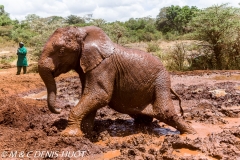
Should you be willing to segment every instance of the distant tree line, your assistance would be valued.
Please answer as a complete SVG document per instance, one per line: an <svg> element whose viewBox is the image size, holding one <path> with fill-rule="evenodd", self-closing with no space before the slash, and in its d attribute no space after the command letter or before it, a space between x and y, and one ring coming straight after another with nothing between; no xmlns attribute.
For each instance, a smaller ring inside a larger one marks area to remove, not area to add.
<svg viewBox="0 0 240 160"><path fill-rule="evenodd" d="M71 15L64 17L54 16L43 18L35 14L30 14L26 16L24 20L20 21L11 19L8 13L4 10L4 6L0 4L0 41L7 40L12 40L16 42L23 41L29 46L36 48L36 53L39 54L43 45L47 40L49 36L53 33L56 28L67 26L86 26L93 25L102 28L114 42L122 44L141 42L152 42L160 39L165 40L188 39L199 40L198 49L202 51L194 57L194 64L190 67L193 69L240 69L240 19L239 8L230 7L227 3L220 5L216 5L203 9L199 9L193 5L192 7L186 6L181 7L172 5L172 6L161 8L156 18L149 17L137 18L131 18L124 22L117 21L113 22L107 22L103 19L95 19L87 17L82 17L75 15ZM202 63L206 64L204 68L202 67Z"/></svg>

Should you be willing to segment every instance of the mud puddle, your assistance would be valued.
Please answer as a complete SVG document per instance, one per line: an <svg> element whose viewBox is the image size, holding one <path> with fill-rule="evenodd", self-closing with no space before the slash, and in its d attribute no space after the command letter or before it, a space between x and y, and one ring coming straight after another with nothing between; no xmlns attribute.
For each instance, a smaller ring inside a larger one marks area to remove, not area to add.
<svg viewBox="0 0 240 160"><path fill-rule="evenodd" d="M41 91L37 93L32 93L25 96L22 97L25 98L26 98L38 100L47 100L47 91L43 90L45 91ZM61 98L64 99L66 102L66 104L75 106L79 101L79 99L77 99L71 96L68 96L68 94L66 94ZM61 90L62 89L58 89L57 93L61 95L64 94L60 92Z"/></svg>
<svg viewBox="0 0 240 160"><path fill-rule="evenodd" d="M170 159L174 160L207 159L213 160L220 159L236 159L240 157L240 121L239 117L240 107L240 98L238 77L231 79L225 79L229 73L224 73L225 77L210 79L221 75L221 73L213 73L215 74L189 75L172 75L172 87L179 95L182 99L184 112L184 118L197 130L197 134L193 135L180 135L177 130L155 119L151 124L147 125L140 124L135 124L132 118L127 115L116 112L107 106L98 110L95 120L94 130L91 137L63 137L59 134L67 127L67 122L70 109L77 104L81 94L81 85L77 76L73 76L62 78L57 81L57 105L62 108L62 114L51 114L47 108L46 97L46 89L41 89L33 88L26 92L17 94L6 98L5 94L0 94L0 135L0 152L5 151L17 150L34 151L40 150L44 151L49 150L62 152L65 151L86 151L86 154L80 159ZM178 109L178 102L173 98L177 111ZM220 89L225 94L216 94ZM4 91L10 92L10 89L4 87ZM50 157L45 157L41 159L55 159ZM61 159L71 159L68 156ZM24 85L28 86L27 82L29 81L25 81ZM23 95L19 97L18 94Z"/></svg>
<svg viewBox="0 0 240 160"><path fill-rule="evenodd" d="M100 121L103 120L102 122L104 123L108 123L112 124L110 125L106 128L111 136L123 136L136 133L141 131L143 128L141 128L140 127L135 125L133 119L127 115L121 114L117 112L113 111L113 110L106 106L105 109L100 109L97 116L96 120ZM59 102L61 99L62 107L64 107L62 108L71 106L72 107L76 105L79 101L80 96L77 95L80 94L80 86L77 86L73 87L69 90L70 83L76 82L78 79L77 77L76 79L66 80L66 82L58 82L57 85L57 97ZM157 135L163 135L180 134L180 132L175 129L171 127L165 128L161 128L156 122L155 125L151 125L147 127L144 128L145 132L152 132ZM47 98L47 91L45 90L40 90L40 91L25 95L23 98L38 100L46 100ZM113 115L109 116L108 116L103 113L104 112L108 113L110 109L112 114ZM97 117L100 113L101 118ZM108 120L112 120L111 122ZM117 116L112 116L115 115ZM121 115L120 117L118 116ZM121 118L123 119L118 119ZM109 122L104 122L107 121Z"/></svg>
<svg viewBox="0 0 240 160"><path fill-rule="evenodd" d="M46 101L47 97L47 91L43 90L45 91L41 91L37 93L32 93L25 96L23 96L23 98L36 99L36 100L45 99Z"/></svg>
<svg viewBox="0 0 240 160"><path fill-rule="evenodd" d="M222 119L225 121L225 124L218 124L218 125L202 123L194 121L191 121L191 124L193 127L197 132L197 134L193 135L182 135L183 137L185 136L192 139L199 137L200 138L205 138L211 134L218 134L224 131L224 130L228 130L232 128L233 127L239 127L240 125L240 118L234 118L226 117Z"/></svg>
<svg viewBox="0 0 240 160"><path fill-rule="evenodd" d="M173 154L177 156L178 157L198 157L200 159L213 160L217 160L217 158L214 158L209 156L203 155L205 154L199 151L192 150L185 148L181 148L183 149L179 149L173 152Z"/></svg>
<svg viewBox="0 0 240 160"><path fill-rule="evenodd" d="M77 81L79 81L78 77L73 78L67 79L66 78L66 82L63 81L57 82L57 97L59 100L59 101L63 100L64 105L70 105L75 106L79 101L80 96L81 92L81 86L79 82ZM21 97L25 98L39 100L46 100L47 98L47 90L45 89L43 90L33 92L35 93L30 93ZM72 88L71 87L71 83L77 83L77 85Z"/></svg>

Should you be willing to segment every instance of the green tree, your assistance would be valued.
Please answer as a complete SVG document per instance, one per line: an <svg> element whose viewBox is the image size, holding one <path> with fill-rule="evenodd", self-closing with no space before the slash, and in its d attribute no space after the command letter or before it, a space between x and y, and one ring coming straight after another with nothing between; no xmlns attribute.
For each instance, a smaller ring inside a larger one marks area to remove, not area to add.
<svg viewBox="0 0 240 160"><path fill-rule="evenodd" d="M66 23L68 23L70 25L78 24L85 23L85 22L84 18L74 15L69 15L66 19Z"/></svg>
<svg viewBox="0 0 240 160"><path fill-rule="evenodd" d="M41 17L35 14L30 14L25 17L25 21L29 23L32 23L40 19Z"/></svg>
<svg viewBox="0 0 240 160"><path fill-rule="evenodd" d="M35 48L35 52L36 56L39 56L41 52L41 50L43 46L46 42L51 34L58 28L63 27L68 25L69 24L65 23L65 19L61 17L55 16L49 16L51 17L41 18L37 18L29 24L30 28L30 31L35 33L30 42L32 46L36 47Z"/></svg>
<svg viewBox="0 0 240 160"><path fill-rule="evenodd" d="M36 57L37 59L39 55L44 44L52 33L58 28L61 27L66 26L65 19L62 17L56 16L52 16L44 18L41 18L40 16L33 14L28 14L23 21L19 22L14 25L14 28L11 33L11 37L15 42L23 41L29 46L33 46L34 50L33 54L37 56Z"/></svg>
<svg viewBox="0 0 240 160"><path fill-rule="evenodd" d="M92 24L93 25L101 28L104 27L104 26L107 22L103 19L92 19L90 24Z"/></svg>
<svg viewBox="0 0 240 160"><path fill-rule="evenodd" d="M156 26L158 30L163 32L164 33L170 32L172 31L176 31L181 34L185 33L187 30L187 25L190 21L195 15L196 11L198 11L197 7L193 6L192 7L186 6L182 7L178 6L171 5L173 6L162 8L157 16L156 21Z"/></svg>
<svg viewBox="0 0 240 160"><path fill-rule="evenodd" d="M14 23L10 18L8 13L6 11L5 13L4 6L2 5L0 5L0 36L3 36L10 37L12 29L13 29L12 24Z"/></svg>
<svg viewBox="0 0 240 160"><path fill-rule="evenodd" d="M103 28L103 29L111 39L112 40L117 43L120 43L120 38L121 40L124 36L125 37L127 30L126 32L126 28L125 28L123 23L118 21L110 23L104 25Z"/></svg>
<svg viewBox="0 0 240 160"><path fill-rule="evenodd" d="M129 20L125 22L125 26L130 29L133 30L135 30L144 29L147 23L147 20L144 18L139 18L133 19L135 18L130 18Z"/></svg>
<svg viewBox="0 0 240 160"><path fill-rule="evenodd" d="M5 13L4 6L2 5L0 5L0 26L4 26L11 25L12 24L12 20L10 18L8 13L6 11Z"/></svg>
<svg viewBox="0 0 240 160"><path fill-rule="evenodd" d="M203 47L208 47L209 51L213 53L212 56L213 69L228 69L229 62L229 57L235 49L233 44L236 42L239 37L238 30L239 32L239 19L240 21L239 12L239 8L228 7L228 4L223 4L221 5L215 5L204 10L199 11L196 17L193 18L191 24L190 22L190 27L194 29L195 34L195 38L204 42L208 42Z"/></svg>
<svg viewBox="0 0 240 160"><path fill-rule="evenodd" d="M130 18L127 22L126 20L125 24L124 24L127 29L128 33L127 35L130 40L130 42L143 41L149 41L156 40L160 38L161 38L161 33L156 29L155 24L156 19L149 17L144 17L142 18Z"/></svg>

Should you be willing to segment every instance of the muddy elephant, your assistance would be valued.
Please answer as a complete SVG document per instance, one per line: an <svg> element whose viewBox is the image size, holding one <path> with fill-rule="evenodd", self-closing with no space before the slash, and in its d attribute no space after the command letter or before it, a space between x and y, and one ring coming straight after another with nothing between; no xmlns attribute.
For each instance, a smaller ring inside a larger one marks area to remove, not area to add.
<svg viewBox="0 0 240 160"><path fill-rule="evenodd" d="M81 136L92 131L95 115L98 109L107 105L118 112L128 114L136 120L142 120L151 121L155 118L177 129L182 133L195 133L195 130L179 116L177 114L170 96L170 78L169 74L158 58L141 50L126 48L112 42L102 29L92 26L86 27L67 27L57 29L49 38L44 47L38 63L38 67L39 73L47 89L47 99L49 110L53 113L59 113L60 109L55 106L56 92L56 84L54 78L71 70L75 70L79 75L82 86L82 95L78 104L71 109L68 121L68 125L65 130L61 133L64 136Z"/></svg>

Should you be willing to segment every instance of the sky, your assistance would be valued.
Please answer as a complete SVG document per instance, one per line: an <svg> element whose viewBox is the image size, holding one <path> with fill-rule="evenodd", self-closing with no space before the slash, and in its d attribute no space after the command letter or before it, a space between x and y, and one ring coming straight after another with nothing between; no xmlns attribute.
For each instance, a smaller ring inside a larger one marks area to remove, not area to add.
<svg viewBox="0 0 240 160"><path fill-rule="evenodd" d="M70 15L76 15L82 17L92 15L92 18L97 19L103 19L108 22L121 21L126 21L132 18L140 18L150 16L155 19L161 8L166 7L173 5L186 6L195 6L200 9L204 9L213 5L219 5L225 3L229 3L229 6L240 7L238 4L240 1L238 0L0 0L0 5L4 5L5 12L9 13L12 20L24 20L27 15L31 14L35 14L41 17L60 16L65 18Z"/></svg>

